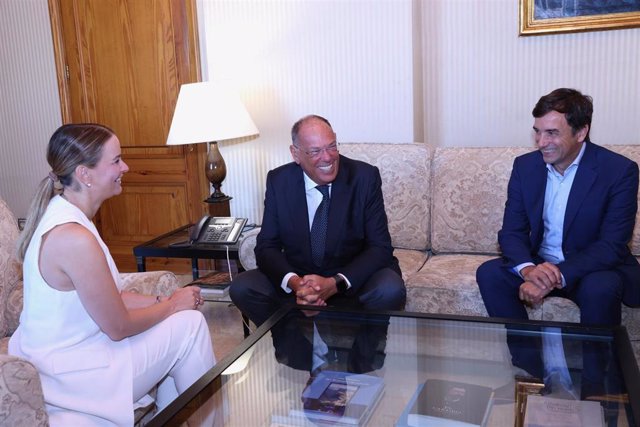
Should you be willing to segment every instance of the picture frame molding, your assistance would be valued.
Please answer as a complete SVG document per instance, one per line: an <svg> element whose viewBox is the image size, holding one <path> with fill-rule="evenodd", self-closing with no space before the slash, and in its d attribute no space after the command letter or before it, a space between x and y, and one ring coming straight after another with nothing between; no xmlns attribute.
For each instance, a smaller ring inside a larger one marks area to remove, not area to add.
<svg viewBox="0 0 640 427"><path fill-rule="evenodd" d="M534 19L535 15L534 7L535 5L535 0L519 0L519 36L525 36L564 33L621 29L640 27L640 11L635 12L617 13L562 18Z"/></svg>

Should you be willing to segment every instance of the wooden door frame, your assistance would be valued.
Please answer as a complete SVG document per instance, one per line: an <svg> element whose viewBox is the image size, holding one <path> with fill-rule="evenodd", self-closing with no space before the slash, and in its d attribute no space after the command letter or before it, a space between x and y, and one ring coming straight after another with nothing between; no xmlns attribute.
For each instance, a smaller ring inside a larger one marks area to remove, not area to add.
<svg viewBox="0 0 640 427"><path fill-rule="evenodd" d="M176 66L180 68L179 74L186 77L181 83L201 82L201 69L196 7L195 0L170 0L173 12L187 20L189 32L185 35L188 39L187 43L177 43L178 46L184 46L184 49L176 49ZM73 122L73 115L71 109L70 89L69 85L71 80L69 73L68 60L63 40L62 27L61 4L64 0L48 0L55 61L56 74L63 124ZM189 197L188 215L193 223L208 210L202 200L208 196L210 191L209 182L203 178L207 152L205 144L194 144L183 147L185 159L187 166L187 179L201 184L194 187ZM88 102L85 98L82 102Z"/></svg>
<svg viewBox="0 0 640 427"><path fill-rule="evenodd" d="M162 128L153 128L156 135L152 143L162 145L144 145L144 140L134 139L122 146L123 159L135 165L126 180L132 182L126 197L136 198L135 189L148 184L151 190L159 189L158 194L167 194L167 186L176 185L183 190L178 211L172 212L172 219L164 223L163 228L183 226L185 221L195 222L207 211L208 205L202 201L210 194L210 185L204 173L206 157L206 144L195 144L183 146L165 146L162 138L167 136L169 113L173 111L181 84L201 81L199 47L196 8L196 0L148 0L149 5L162 8L165 13L155 24L162 24L163 28L170 31L170 39L164 39L166 32L157 34L151 39L164 44L171 50L172 63L155 63L169 73L163 81L170 86L171 95L163 99L159 116ZM98 109L105 103L113 102L117 106L117 99L101 93L92 73L105 70L103 63L99 69L92 69L93 55L101 55L89 44L85 45L84 37L91 37L91 28L85 27L89 21L80 16L86 13L91 16L90 5L83 0L48 0L57 81L63 123L100 122L102 116ZM133 246L149 239L147 234L136 235L133 231L121 233L114 232L119 224L122 214L133 208L133 212L138 212L134 206L125 205L128 201L118 198L104 204L93 220L121 270L135 269L135 261L131 250ZM157 172L166 161L170 162L172 181L163 182L163 176L156 182ZM131 122L131 126L141 129L156 126L154 116L149 116L141 122ZM180 270L182 264L166 260L160 263L162 269ZM99 5L108 8L128 5L125 0L113 0L107 4ZM154 212L147 209L147 215L164 215L162 211ZM113 216L109 215L119 202L120 210ZM187 262L184 266L187 272L189 267ZM95 37L106 34L96 33ZM154 89L147 87L146 92ZM151 21L143 25L155 23Z"/></svg>

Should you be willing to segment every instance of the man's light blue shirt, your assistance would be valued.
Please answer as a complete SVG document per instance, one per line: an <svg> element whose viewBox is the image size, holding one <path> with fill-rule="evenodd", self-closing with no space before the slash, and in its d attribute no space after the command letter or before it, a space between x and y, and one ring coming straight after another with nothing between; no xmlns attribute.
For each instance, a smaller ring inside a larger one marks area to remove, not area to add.
<svg viewBox="0 0 640 427"><path fill-rule="evenodd" d="M547 170L547 179L543 211L543 217L544 231L542 240L538 255L546 261L557 265L565 260L562 248L564 221L569 194L581 160L587 145L583 142L580 151L578 155L565 171L564 175L559 173L551 164L546 164ZM516 272L520 275L521 270L526 267L534 264L530 262L519 265L515 267ZM562 276L563 288L565 285L565 280Z"/></svg>

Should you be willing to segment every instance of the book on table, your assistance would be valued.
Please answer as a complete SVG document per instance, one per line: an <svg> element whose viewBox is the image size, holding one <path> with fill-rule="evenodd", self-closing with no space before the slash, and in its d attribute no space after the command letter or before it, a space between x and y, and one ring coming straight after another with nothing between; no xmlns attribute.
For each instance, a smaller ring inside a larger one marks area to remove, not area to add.
<svg viewBox="0 0 640 427"><path fill-rule="evenodd" d="M489 387L467 383L436 379L429 379L424 383L419 385L397 422L395 427L412 427L435 426L458 427L485 426L488 418L493 394L493 389Z"/></svg>
<svg viewBox="0 0 640 427"><path fill-rule="evenodd" d="M349 425L360 426L366 423L382 395L384 388L384 382L382 378L365 374L357 374L335 371L321 371L316 376L311 378L310 382L303 391L301 398L303 405L303 409L291 409L289 416L295 418L303 418L320 424L329 423L336 425Z"/></svg>
<svg viewBox="0 0 640 427"><path fill-rule="evenodd" d="M222 271L215 271L206 274L185 285L188 286L194 285L200 287L202 296L207 300L207 297L220 298L228 295L230 284L230 276L228 272Z"/></svg>
<svg viewBox="0 0 640 427"><path fill-rule="evenodd" d="M603 409L599 402L595 401L586 401L570 399L561 399L548 396L532 395L527 396L525 413L523 427L545 427L549 426L560 427L573 427L577 426L586 427L601 427L605 426Z"/></svg>

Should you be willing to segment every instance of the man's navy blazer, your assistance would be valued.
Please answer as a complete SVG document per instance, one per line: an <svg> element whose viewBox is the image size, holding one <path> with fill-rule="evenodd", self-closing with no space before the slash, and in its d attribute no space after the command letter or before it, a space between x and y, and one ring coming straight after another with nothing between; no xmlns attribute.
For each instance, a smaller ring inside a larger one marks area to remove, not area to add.
<svg viewBox="0 0 640 427"><path fill-rule="evenodd" d="M381 179L377 167L340 155L338 173L331 186L331 197L324 260L321 266L315 266L312 261L310 243L310 228L302 167L293 162L274 169L267 174L264 216L261 230L258 236L255 250L257 266L267 276L274 285L279 286L284 276L291 271L299 275L310 274L319 274L326 277L341 273L347 277L352 286L349 293L357 292L360 286L376 271L388 267L400 274L398 263L393 254L381 187Z"/></svg>
<svg viewBox="0 0 640 427"><path fill-rule="evenodd" d="M584 276L594 271L623 269L628 272L623 266L639 266L628 247L634 227L637 208L638 180L638 165L626 157L589 142L585 142L586 147L571 188L567 204L563 228L563 250L565 261L558 265L566 281L568 292ZM508 268L526 262L541 262L538 253L544 232L543 211L548 170L540 152L536 151L515 158L509 185L502 228L499 234L499 243ZM634 300L640 298L640 267L631 285L635 290Z"/></svg>

